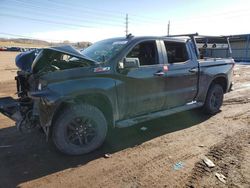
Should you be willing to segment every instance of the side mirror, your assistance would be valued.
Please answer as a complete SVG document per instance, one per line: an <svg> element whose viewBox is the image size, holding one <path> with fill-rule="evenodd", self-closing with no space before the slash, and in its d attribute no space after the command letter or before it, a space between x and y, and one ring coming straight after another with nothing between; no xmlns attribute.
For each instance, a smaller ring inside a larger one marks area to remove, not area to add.
<svg viewBox="0 0 250 188"><path fill-rule="evenodd" d="M123 63L123 67L126 68L138 68L140 63L139 60L139 58L124 58Z"/></svg>
<svg viewBox="0 0 250 188"><path fill-rule="evenodd" d="M140 62L139 58L126 57L125 59L124 57L122 64L124 65L119 67L124 68L126 69L127 67L128 69L131 68L138 68L140 64Z"/></svg>

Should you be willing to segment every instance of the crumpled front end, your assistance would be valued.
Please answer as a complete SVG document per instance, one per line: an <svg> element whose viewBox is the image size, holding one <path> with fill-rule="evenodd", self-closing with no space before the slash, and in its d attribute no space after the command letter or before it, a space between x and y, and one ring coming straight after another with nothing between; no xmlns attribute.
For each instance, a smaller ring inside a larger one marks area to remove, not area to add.
<svg viewBox="0 0 250 188"><path fill-rule="evenodd" d="M65 75L69 74L63 70L76 69L96 64L95 62L87 58L70 46L62 46L60 47L55 47L36 50L19 54L16 58L16 65L19 69L15 78L17 86L17 94L18 98L14 99L10 97L5 97L0 99L0 112L16 122L17 128L24 131L24 130L36 127L41 127L45 130L46 134L49 132L44 129L50 126L54 112L56 108L56 104L52 104L58 95L46 88L46 80L41 80L42 77L46 77L47 74L49 78L55 78L60 81L60 75ZM63 74L56 74L61 71Z"/></svg>

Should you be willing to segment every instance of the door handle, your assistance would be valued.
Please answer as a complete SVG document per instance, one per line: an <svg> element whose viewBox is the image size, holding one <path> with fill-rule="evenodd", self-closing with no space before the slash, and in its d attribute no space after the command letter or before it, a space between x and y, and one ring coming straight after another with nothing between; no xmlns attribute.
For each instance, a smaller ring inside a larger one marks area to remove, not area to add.
<svg viewBox="0 0 250 188"><path fill-rule="evenodd" d="M193 73L197 73L198 72L198 68L192 68L188 70L190 71L188 72Z"/></svg>
<svg viewBox="0 0 250 188"><path fill-rule="evenodd" d="M164 76L166 74L162 71L160 71L153 74L156 76Z"/></svg>

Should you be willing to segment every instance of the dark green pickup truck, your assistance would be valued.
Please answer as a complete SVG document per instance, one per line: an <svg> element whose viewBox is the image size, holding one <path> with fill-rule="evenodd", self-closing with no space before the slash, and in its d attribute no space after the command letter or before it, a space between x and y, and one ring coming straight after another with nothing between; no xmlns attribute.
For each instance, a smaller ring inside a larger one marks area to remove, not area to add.
<svg viewBox="0 0 250 188"><path fill-rule="evenodd" d="M211 115L219 112L223 99L223 95L230 90L232 83L232 77L234 62L233 58L213 58L201 57L201 51L197 48L195 35L185 38L175 37L135 37L130 35L123 38L114 38L97 42L80 52L69 46L56 47L43 49L37 54L31 52L20 54L16 59L16 63L19 68L16 78L18 99L7 97L0 99L0 112L16 121L16 125L19 130L24 130L36 127L42 127L48 139L50 136L59 150L67 154L75 155L88 153L101 146L105 139L108 129L114 127L127 127L148 120L195 108L200 108Z"/></svg>

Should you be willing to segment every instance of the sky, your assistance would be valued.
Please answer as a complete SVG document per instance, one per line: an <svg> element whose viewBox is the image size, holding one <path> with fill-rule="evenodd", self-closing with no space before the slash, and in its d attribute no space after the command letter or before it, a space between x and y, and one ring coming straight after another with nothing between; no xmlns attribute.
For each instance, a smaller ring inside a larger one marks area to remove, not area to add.
<svg viewBox="0 0 250 188"><path fill-rule="evenodd" d="M146 36L150 35L157 36L167 35L168 21L170 21L170 34L198 33L202 35L222 35L245 34L250 33L250 26L249 22L250 16L250 0L122 0L124 1L116 0L87 0L0 0L0 37L9 38L30 38L44 40L51 42L57 42L68 41L75 42L84 41L95 42L107 38L125 36L126 14L128 14L128 31L135 36Z"/></svg>

